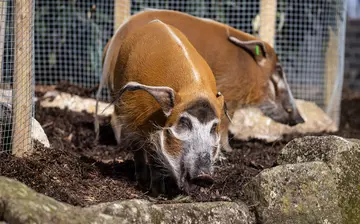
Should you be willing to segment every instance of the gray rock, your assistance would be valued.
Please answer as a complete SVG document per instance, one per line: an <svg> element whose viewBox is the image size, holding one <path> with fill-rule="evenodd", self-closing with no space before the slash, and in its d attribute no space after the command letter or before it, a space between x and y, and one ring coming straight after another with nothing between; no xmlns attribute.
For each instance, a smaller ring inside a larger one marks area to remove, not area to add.
<svg viewBox="0 0 360 224"><path fill-rule="evenodd" d="M333 132L337 131L337 127L335 122L319 107L315 103L302 100L296 100L296 105L301 115L306 122L292 127L277 122L264 115L260 109L255 107L246 107L238 109L234 114L232 119L233 121L229 128L230 131L234 134L234 138L247 141L246 140L253 138L264 140L267 142L273 142L282 139L284 135L289 134L304 133L302 134L310 133Z"/></svg>
<svg viewBox="0 0 360 224"><path fill-rule="evenodd" d="M231 223L248 224L255 223L254 218L245 204L240 202L222 202L200 203L157 204L154 204L144 200L130 200L101 204L85 208L76 207L63 203L59 202L44 195L39 194L30 189L23 184L17 181L0 176L0 220L10 223L109 223L184 223Z"/></svg>
<svg viewBox="0 0 360 224"><path fill-rule="evenodd" d="M283 165L264 170L249 182L249 184L244 188L249 200L254 207L258 218L258 222L265 224L272 224L276 223L287 224L321 224L327 223L338 224L340 219L340 215L337 200L335 180L331 171L325 163L321 162L310 162L297 164Z"/></svg>
<svg viewBox="0 0 360 224"><path fill-rule="evenodd" d="M219 202L217 203L194 203L180 204L158 205L154 205L153 209L160 211L159 215L161 215L157 217L158 220L162 220L166 223L217 223L221 222L228 223L237 223L241 224L250 223L256 223L254 218L249 211L248 207L244 203L238 202L239 203L227 202ZM175 210L177 214L173 215ZM188 219L191 217L196 219ZM184 219L187 215L188 218ZM186 213L186 216L182 215Z"/></svg>
<svg viewBox="0 0 360 224"><path fill-rule="evenodd" d="M17 181L3 177L0 177L0 220L10 223L87 223L87 220L94 220L95 218L93 214L81 214L79 208L60 203L55 200L43 195L39 194L25 186L25 185Z"/></svg>
<svg viewBox="0 0 360 224"><path fill-rule="evenodd" d="M129 223L205 223L233 223L246 224L255 223L255 218L244 203L240 202L225 202L193 203L161 204L154 204L144 200L134 200L122 201L118 202L96 205L85 209L91 211L97 210L106 215L118 217L126 217L126 222Z"/></svg>
<svg viewBox="0 0 360 224"><path fill-rule="evenodd" d="M12 105L8 103L1 102L1 100L5 100L3 95L0 94L0 145L2 146L2 150L7 151L11 151L11 147L10 149L12 138ZM41 143L46 147L50 147L50 144L48 139L40 123L33 117L32 118L32 126L31 135L32 139L37 140ZM21 152L20 154L16 154L16 156L24 156L24 153L27 155L31 154L32 152Z"/></svg>
<svg viewBox="0 0 360 224"><path fill-rule="evenodd" d="M358 140L345 139L337 136L327 136L325 137L307 137L296 139L288 143L283 149L280 154L278 161L281 164L302 162L315 161L322 161L326 163L334 174L336 182L337 194L339 197L339 206L341 209L343 219L342 223L351 224L360 223L360 177L359 173L360 169L360 141Z"/></svg>
<svg viewBox="0 0 360 224"><path fill-rule="evenodd" d="M11 146L12 120L12 89L4 89L4 86L0 86L0 145L2 145L4 151L11 151L10 144ZM49 141L42 127L38 121L32 116L32 131L31 135L32 139L37 140L42 143L46 147L50 147ZM31 154L31 152L26 152L27 154ZM16 156L23 156L22 154Z"/></svg>

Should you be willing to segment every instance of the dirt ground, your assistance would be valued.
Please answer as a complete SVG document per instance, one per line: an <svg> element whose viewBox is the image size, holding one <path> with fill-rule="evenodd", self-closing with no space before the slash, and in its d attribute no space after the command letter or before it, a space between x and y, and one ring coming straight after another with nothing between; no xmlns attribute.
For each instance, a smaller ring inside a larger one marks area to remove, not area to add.
<svg viewBox="0 0 360 224"><path fill-rule="evenodd" d="M17 179L37 191L61 201L74 205L85 206L106 202L124 199L139 198L148 198L147 194L137 187L134 178L134 165L132 160L126 158L126 154L116 144L110 125L110 117L101 117L101 135L99 144L94 143L95 136L93 130L93 115L85 113L79 113L53 108L42 108L37 104L36 109L36 118L42 125L53 147L47 150L39 143L35 142L36 151L31 157L20 159L4 153L0 154L0 175ZM205 201L245 199L242 190L242 186L263 169L275 166L278 153L284 145L296 136L286 136L284 140L269 144L255 140L247 142L239 141L230 141L236 150L226 154L227 159L220 164L216 164L215 171L215 184L208 189L202 188L192 193L192 199L196 201ZM341 127L339 132L334 134L350 138L360 138L360 97L355 97L347 93L342 102ZM94 90L86 90L63 83L55 88L56 89L88 97ZM42 93L38 92L36 96L41 97Z"/></svg>

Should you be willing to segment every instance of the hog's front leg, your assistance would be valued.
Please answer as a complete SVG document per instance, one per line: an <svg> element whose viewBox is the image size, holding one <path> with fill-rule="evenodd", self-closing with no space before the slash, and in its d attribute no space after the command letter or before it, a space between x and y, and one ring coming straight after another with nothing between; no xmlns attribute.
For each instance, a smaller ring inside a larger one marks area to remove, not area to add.
<svg viewBox="0 0 360 224"><path fill-rule="evenodd" d="M150 177L151 179L150 184L150 188L151 196L155 197L166 194L165 180L165 176L164 175L159 168L160 167L155 167L157 166L153 164L151 165L150 166Z"/></svg>
<svg viewBox="0 0 360 224"><path fill-rule="evenodd" d="M147 162L146 152L143 150L139 149L135 151L134 152L135 172L136 180L140 186L141 188L148 189L150 180L150 171Z"/></svg>

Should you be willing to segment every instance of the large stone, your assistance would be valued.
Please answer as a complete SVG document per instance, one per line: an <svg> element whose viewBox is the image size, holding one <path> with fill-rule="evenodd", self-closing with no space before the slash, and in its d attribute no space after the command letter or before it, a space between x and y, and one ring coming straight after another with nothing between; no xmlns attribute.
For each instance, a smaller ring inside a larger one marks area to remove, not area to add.
<svg viewBox="0 0 360 224"><path fill-rule="evenodd" d="M360 177L359 173L360 169L360 140L351 140L335 136L317 137L311 137L307 137L296 139L288 143L283 149L280 154L278 161L279 164L306 162L313 161L323 161L328 165L334 174L336 182L337 194L339 197L339 206L341 209L343 218L342 223L347 224L356 224L360 223Z"/></svg>
<svg viewBox="0 0 360 224"><path fill-rule="evenodd" d="M75 207L60 203L50 198L35 192L19 182L4 177L0 177L0 220L10 223L86 223L86 220L94 219L92 214L90 218L80 214L80 209Z"/></svg>
<svg viewBox="0 0 360 224"><path fill-rule="evenodd" d="M268 117L264 116L260 109L252 107L243 108L236 111L233 117L233 124L228 128L234 135L234 139L247 140L254 138L264 140L268 142L272 142L281 139L285 134L304 133L310 133L333 132L337 131L337 126L325 112L315 104L316 103L300 100L296 100L296 104L299 111L305 121L305 123L291 127L287 125L284 125L274 121Z"/></svg>
<svg viewBox="0 0 360 224"><path fill-rule="evenodd" d="M322 162L305 163L284 165L264 170L249 182L249 184L244 188L250 202L254 205L259 223L266 224L272 224L276 223L287 224L302 224L306 223L317 224L338 224L340 219L340 214L337 201L336 189L334 176L326 164Z"/></svg>
<svg viewBox="0 0 360 224"><path fill-rule="evenodd" d="M32 139L37 140L41 143L46 147L48 148L50 147L50 143L45 132L44 131L40 123L34 118L32 118L32 134L31 132Z"/></svg>
<svg viewBox="0 0 360 224"><path fill-rule="evenodd" d="M9 99L5 97L4 96L4 92L2 92L2 95L0 94L0 143L3 147L3 150L8 151L12 150L9 147L12 140L11 132L12 128L12 105L9 103L5 102L1 102L2 101L9 101ZM50 143L42 127L38 121L33 117L31 117L32 126L31 137L33 139L38 141L44 145L46 147L50 147ZM31 154L33 152L29 151L31 152L21 152L26 154L17 154L17 156L22 156Z"/></svg>
<svg viewBox="0 0 360 224"><path fill-rule="evenodd" d="M111 216L126 218L127 222L134 223L195 223L233 223L246 224L255 223L255 218L249 211L248 207L242 202L224 202L192 203L162 204L153 204L144 200L131 200L127 201L96 205L85 209L90 211L97 210L102 212L103 214Z"/></svg>
<svg viewBox="0 0 360 224"><path fill-rule="evenodd" d="M92 98L85 98L67 93L56 91L58 90L53 90L48 92L43 96L40 102L41 107L56 107L62 109L68 108L66 109L76 112L81 112L85 111L89 113L95 113L96 105L96 100ZM99 107L98 111L99 115L106 116L111 115L114 110L113 104L109 106L109 104L104 102L99 102Z"/></svg>
<svg viewBox="0 0 360 224"><path fill-rule="evenodd" d="M135 223L172 223L231 223L248 224L255 223L254 218L245 204L240 202L220 202L198 203L158 204L151 203L144 200L130 200L101 204L85 208L76 207L63 203L57 201L46 196L35 192L20 182L0 176L0 222L4 221L7 223L77 223Z"/></svg>

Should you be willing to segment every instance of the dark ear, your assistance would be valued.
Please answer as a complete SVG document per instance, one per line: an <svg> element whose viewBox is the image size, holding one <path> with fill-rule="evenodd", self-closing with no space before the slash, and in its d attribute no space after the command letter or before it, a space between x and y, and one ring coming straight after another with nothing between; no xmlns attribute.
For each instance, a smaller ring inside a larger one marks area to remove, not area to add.
<svg viewBox="0 0 360 224"><path fill-rule="evenodd" d="M175 96L174 90L172 88L163 86L151 86L143 85L139 83L135 82L128 82L116 95L114 99L109 106L120 100L120 99L122 95L125 91L130 91L143 90L147 92L155 98L156 100L160 105L165 115L168 116L170 115L174 106Z"/></svg>
<svg viewBox="0 0 360 224"><path fill-rule="evenodd" d="M255 61L259 62L264 59L262 58L267 58L267 53L266 48L263 42L259 40L247 41L242 41L235 37L231 36L228 37L228 38L230 42L231 42L237 46L240 47L246 51L253 57Z"/></svg>
<svg viewBox="0 0 360 224"><path fill-rule="evenodd" d="M224 99L223 101L223 107L224 113L230 122L231 123L232 123L232 119L230 117L228 113L227 105ZM222 92L218 92L216 96L218 99L218 97L222 97L224 96L220 93Z"/></svg>

